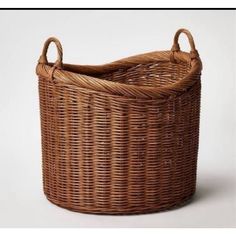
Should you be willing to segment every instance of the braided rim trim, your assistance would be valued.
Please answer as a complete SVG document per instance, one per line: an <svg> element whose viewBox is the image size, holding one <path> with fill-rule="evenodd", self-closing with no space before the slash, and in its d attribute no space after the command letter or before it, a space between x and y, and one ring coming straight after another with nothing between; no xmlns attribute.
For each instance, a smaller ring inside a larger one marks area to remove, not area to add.
<svg viewBox="0 0 236 236"><path fill-rule="evenodd" d="M176 96L182 93L195 84L196 80L200 78L202 68L202 64L200 58L192 58L191 54L181 51L175 52L175 57L178 62L190 63L191 68L188 74L175 83L160 87L155 87L131 85L109 81L86 75L87 74L96 73L98 74L107 73L117 70L115 69L128 68L140 64L144 64L152 62L158 63L159 62L169 62L172 54L172 51L160 51L158 52L153 52L134 56L126 58L106 64L94 66L86 65L81 66L66 64L64 64L64 68L68 68L74 71L79 71L80 73L71 72L71 71L63 69L55 69L53 76L54 78L54 83L65 85L66 84L106 93L134 98L152 99L162 98L160 99ZM39 77L50 78L50 71L54 64L50 63L48 65L39 63L36 68L36 72Z"/></svg>

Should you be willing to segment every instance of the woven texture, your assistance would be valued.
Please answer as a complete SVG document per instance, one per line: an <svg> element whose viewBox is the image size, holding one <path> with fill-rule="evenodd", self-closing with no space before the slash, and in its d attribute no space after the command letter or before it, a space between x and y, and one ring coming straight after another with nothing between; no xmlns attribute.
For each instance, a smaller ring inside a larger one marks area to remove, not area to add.
<svg viewBox="0 0 236 236"><path fill-rule="evenodd" d="M200 99L200 77L202 66L190 32L181 28L174 37L174 43L171 51L154 52L131 57L100 66L82 66L62 64L62 48L60 42L54 38L49 38L46 42L36 70L39 78L40 110L41 117L44 193L51 202L60 206L74 211L105 214L129 214L153 212L167 209L182 204L195 193L199 129ZM56 44L58 51L58 58L56 63L48 63L46 55L48 47L52 41ZM178 39L181 32L187 35L191 48L190 54L179 50Z"/></svg>

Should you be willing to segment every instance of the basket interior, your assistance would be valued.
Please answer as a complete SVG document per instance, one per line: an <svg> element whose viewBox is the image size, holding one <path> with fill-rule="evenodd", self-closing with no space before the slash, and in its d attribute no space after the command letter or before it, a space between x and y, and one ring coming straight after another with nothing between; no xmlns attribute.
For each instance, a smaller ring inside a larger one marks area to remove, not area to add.
<svg viewBox="0 0 236 236"><path fill-rule="evenodd" d="M95 77L102 79L120 83L133 85L146 86L159 87L174 83L181 79L188 74L191 66L187 63L181 62L177 63L167 62L156 62L158 63L139 64L135 66L129 68L123 69L117 69L111 72L98 75Z"/></svg>

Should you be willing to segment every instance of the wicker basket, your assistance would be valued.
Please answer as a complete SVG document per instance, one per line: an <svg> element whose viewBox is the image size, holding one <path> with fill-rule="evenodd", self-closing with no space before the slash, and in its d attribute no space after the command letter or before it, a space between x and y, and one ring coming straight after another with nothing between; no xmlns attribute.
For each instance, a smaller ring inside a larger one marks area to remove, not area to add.
<svg viewBox="0 0 236 236"><path fill-rule="evenodd" d="M123 59L105 65L93 66L62 64L62 48L60 42L55 38L49 38L46 42L36 70L39 78L39 87L42 137L43 174L44 193L50 201L57 205L74 211L91 213L110 214L128 214L153 212L169 209L183 204L194 194L196 183L196 168L198 148L200 101L200 76L202 68L201 62L192 37L188 30L180 29L176 33L171 51L152 52ZM52 41L56 44L58 52L58 60L54 63L48 63L46 55L48 47ZM187 35L191 48L190 53L180 51L178 39L181 32Z"/></svg>

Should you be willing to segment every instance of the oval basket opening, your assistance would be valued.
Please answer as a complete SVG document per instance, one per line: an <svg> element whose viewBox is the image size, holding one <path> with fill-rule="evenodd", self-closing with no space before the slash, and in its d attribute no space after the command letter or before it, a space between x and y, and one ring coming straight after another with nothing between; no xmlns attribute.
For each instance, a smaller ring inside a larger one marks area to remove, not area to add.
<svg viewBox="0 0 236 236"><path fill-rule="evenodd" d="M158 62L154 63L140 64L134 66L127 69L119 69L109 73L105 73L97 77L101 79L120 83L124 84L141 86L160 87L175 83L180 80L187 75L190 69L190 65L186 63L182 62L178 63L179 64L168 62Z"/></svg>

